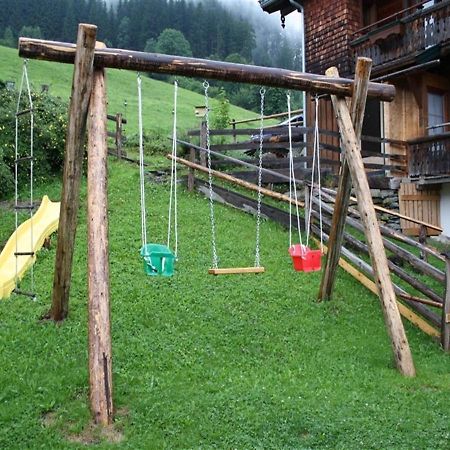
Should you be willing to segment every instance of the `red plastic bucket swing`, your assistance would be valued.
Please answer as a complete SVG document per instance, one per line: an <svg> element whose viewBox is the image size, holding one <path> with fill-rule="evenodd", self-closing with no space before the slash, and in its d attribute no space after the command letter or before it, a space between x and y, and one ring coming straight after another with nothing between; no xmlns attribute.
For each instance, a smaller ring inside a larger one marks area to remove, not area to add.
<svg viewBox="0 0 450 450"><path fill-rule="evenodd" d="M288 248L293 262L294 271L307 272L317 271L321 270L321 258L322 254L321 250L313 250L308 247L304 245L299 244L295 244Z"/></svg>

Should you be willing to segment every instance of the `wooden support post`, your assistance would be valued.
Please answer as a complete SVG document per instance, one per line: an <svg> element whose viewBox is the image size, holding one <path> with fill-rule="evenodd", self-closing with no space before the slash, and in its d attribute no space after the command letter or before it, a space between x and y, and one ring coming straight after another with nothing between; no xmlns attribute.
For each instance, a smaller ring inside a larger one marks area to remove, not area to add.
<svg viewBox="0 0 450 450"><path fill-rule="evenodd" d="M123 148L122 129L122 122L123 124L122 118L122 114L117 112L116 117L116 142L117 156L120 160L122 157Z"/></svg>
<svg viewBox="0 0 450 450"><path fill-rule="evenodd" d="M107 156L106 91L104 69L96 68L94 72L94 81L89 110L88 131L88 210L87 214L88 236L88 261L89 353L90 405L95 423L105 425L111 424L113 415L112 386L112 357L110 327L109 285L108 214L107 203Z"/></svg>
<svg viewBox="0 0 450 450"><path fill-rule="evenodd" d="M365 229L365 234L370 253L375 279L387 329L390 339L397 368L404 376L415 376L415 370L410 349L401 319L392 282L390 278L388 263L367 179L362 159L360 145L353 126L348 106L344 98L332 95L331 97L339 128L343 146L358 201L358 206Z"/></svg>
<svg viewBox="0 0 450 450"><path fill-rule="evenodd" d="M53 285L52 306L48 316L56 321L60 321L67 317L69 306L69 300L72 265L76 232L80 188L84 151L84 140L88 108L92 86L93 62L97 27L85 24L80 24L78 30L77 44L74 67L74 72L65 147L65 158L63 174L63 183L61 199L61 207L55 263L55 269Z"/></svg>
<svg viewBox="0 0 450 450"><path fill-rule="evenodd" d="M195 172L194 168L190 167L188 172L188 176L187 183L188 191L191 192L194 190L195 182ZM189 161L195 164L195 149L191 147L190 146L189 153Z"/></svg>
<svg viewBox="0 0 450 450"><path fill-rule="evenodd" d="M318 298L320 300L330 300L339 263L340 253L345 225L346 218L351 195L352 182L346 156L344 152L342 161L336 198L329 241L329 252L327 253L326 262L322 277ZM352 98L351 111L352 121L356 136L359 142L360 141L366 103L368 82L372 63L370 59L364 58L358 58L355 74L355 90ZM331 76L337 73L337 69L333 68L326 72Z"/></svg>
<svg viewBox="0 0 450 450"><path fill-rule="evenodd" d="M443 308L442 311L441 340L441 343L443 348L446 352L450 352L450 251L444 254L446 261L446 288Z"/></svg>

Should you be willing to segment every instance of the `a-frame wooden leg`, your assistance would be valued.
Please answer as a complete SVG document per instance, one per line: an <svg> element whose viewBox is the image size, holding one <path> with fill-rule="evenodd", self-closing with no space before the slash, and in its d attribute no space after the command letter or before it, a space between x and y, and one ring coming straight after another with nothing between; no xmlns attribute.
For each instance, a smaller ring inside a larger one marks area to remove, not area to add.
<svg viewBox="0 0 450 450"><path fill-rule="evenodd" d="M339 180L328 245L329 251L327 255L318 296L319 301L331 299L333 289L340 258L340 251L342 244L346 218L350 200L352 183L348 163L344 152L339 176ZM361 134L366 102L368 85L372 63L371 59L365 58L358 58L355 73L355 88L353 94L351 106L351 113L352 121L356 136L359 142ZM337 76L338 72L336 68L330 68L327 72L327 76Z"/></svg>
<svg viewBox="0 0 450 450"><path fill-rule="evenodd" d="M401 319L392 282L390 278L388 263L366 175L361 154L361 148L354 129L348 106L344 98L331 95L332 100L349 169L356 193L358 206L365 229L365 234L370 253L375 279L387 329L391 342L395 362L398 370L405 376L415 376L415 370L410 349Z"/></svg>
<svg viewBox="0 0 450 450"><path fill-rule="evenodd" d="M49 315L52 320L59 321L65 319L68 313L71 276L79 205L79 199L84 153L84 141L87 115L93 80L93 66L97 27L93 25L79 24L77 43L75 56L73 80L65 147L65 159L63 173L63 183L61 199L61 208L59 224L52 297L52 305Z"/></svg>

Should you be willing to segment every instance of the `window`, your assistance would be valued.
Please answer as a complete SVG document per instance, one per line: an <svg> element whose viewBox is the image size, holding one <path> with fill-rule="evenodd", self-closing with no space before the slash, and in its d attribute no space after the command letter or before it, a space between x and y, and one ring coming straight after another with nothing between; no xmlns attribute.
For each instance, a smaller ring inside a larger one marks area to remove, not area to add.
<svg viewBox="0 0 450 450"><path fill-rule="evenodd" d="M428 111L428 127L435 127L435 128L428 128L428 134L431 135L439 134L444 132L444 126L436 127L438 125L445 123L445 101L444 94L434 91L428 91L427 95Z"/></svg>

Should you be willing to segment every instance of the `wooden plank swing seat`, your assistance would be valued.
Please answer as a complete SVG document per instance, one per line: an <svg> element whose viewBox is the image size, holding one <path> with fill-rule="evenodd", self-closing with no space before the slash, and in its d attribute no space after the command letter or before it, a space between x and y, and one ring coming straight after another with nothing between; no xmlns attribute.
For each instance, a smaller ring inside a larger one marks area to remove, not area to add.
<svg viewBox="0 0 450 450"><path fill-rule="evenodd" d="M241 268L212 268L208 270L208 274L217 275L235 274L264 273L266 268L262 267L243 267Z"/></svg>

